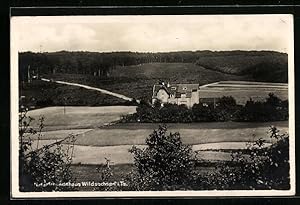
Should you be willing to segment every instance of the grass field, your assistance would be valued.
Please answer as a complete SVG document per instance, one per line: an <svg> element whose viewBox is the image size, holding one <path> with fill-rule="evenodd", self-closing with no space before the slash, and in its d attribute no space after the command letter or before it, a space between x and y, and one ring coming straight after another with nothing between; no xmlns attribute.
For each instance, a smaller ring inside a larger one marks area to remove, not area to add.
<svg viewBox="0 0 300 205"><path fill-rule="evenodd" d="M110 159L113 165L128 164L133 164L134 160L133 156L129 151L133 145L121 145L99 146L89 146L75 145L73 155L72 164L85 164L83 165L92 164L90 165L104 164L106 163L106 159ZM231 161L231 153L225 150L238 150L246 148L246 142L221 142L219 143L214 143L196 144L191 146L194 151L198 151L197 158L202 160L215 161ZM48 144L55 142L57 140L40 140L39 147ZM35 140L32 146L33 148L37 148L37 144ZM136 145L136 147L141 148L145 148L145 145ZM64 149L67 150L67 145L66 143ZM270 146L267 143L266 146ZM222 148L222 151L218 150Z"/></svg>
<svg viewBox="0 0 300 205"><path fill-rule="evenodd" d="M244 142L253 141L253 135L255 135L255 139L262 138L270 142L267 132L271 125L275 126L283 132L288 132L288 124L285 120L280 122L264 123L252 123L230 122L206 123L193 123L189 124L177 123L167 124L170 132L180 132L183 143L192 145L199 144L222 142ZM117 124L106 127L93 129L80 129L66 130L72 125L67 125L66 129L56 130L61 127L52 127L55 131L44 131L42 139L60 139L65 137L69 134L78 134L76 144L86 146L103 146L126 145L143 145L147 136L152 133L154 129L157 129L159 124L145 123L128 123L124 124Z"/></svg>
<svg viewBox="0 0 300 205"><path fill-rule="evenodd" d="M243 128L238 131L234 129L179 129L181 128L173 129L168 130L174 132L180 132L183 143L188 144L199 144L219 142L242 142L253 141L253 135L256 135L255 139L262 138L270 141L267 132L269 127L260 127L256 128ZM133 130L127 129L96 129L91 131L86 132L78 136L76 143L80 145L95 146L127 145L133 145L145 144L145 138L152 133L152 129L137 129ZM283 131L287 131L287 128L279 127L279 129Z"/></svg>
<svg viewBox="0 0 300 205"><path fill-rule="evenodd" d="M154 129L157 129L159 124L151 123L124 123L101 127L105 124L109 123L120 118L120 115L135 112L135 106L109 106L107 107L67 107L64 115L64 107L51 107L29 111L28 115L37 118L43 114L45 117L45 129L39 141L39 147L56 141L64 138L70 134L77 134L76 138L73 161L74 164L105 164L105 158L111 159L115 165L133 163L133 157L128 151L134 144L141 148L145 147L145 139L152 133ZM171 123L167 124L169 132L180 132L182 141L186 144L192 145L194 150L201 150L198 157L207 160L223 160L227 161L231 159L230 153L217 151L220 149L242 149L246 147L246 142L253 141L255 134L255 139L262 138L267 140L267 142L271 142L267 132L270 125L274 125L282 132L288 132L288 122L283 121L279 122L253 123L229 122L197 123ZM37 147L37 140L34 141L32 147ZM33 139L37 139L36 135Z"/></svg>
<svg viewBox="0 0 300 205"><path fill-rule="evenodd" d="M84 107L76 106L68 106L64 107L50 107L39 109L33 110L28 112L28 116L30 116L36 119L30 126L37 127L38 123L37 119L41 116L45 117L44 123L45 127L44 131L66 130L75 129L85 129L96 128L104 125L113 121L119 120L122 115L133 113L135 112L136 108L135 106L112 106L96 107L92 107L82 106Z"/></svg>
<svg viewBox="0 0 300 205"><path fill-rule="evenodd" d="M231 96L236 100L237 104L241 104L242 105L246 104L246 102L250 100L250 98L255 101L261 101L261 102L265 101L269 94L269 93L273 93L282 100L287 100L288 98L288 90L268 89L255 89L257 90L251 89L238 89L240 90L234 89L224 89L208 88L204 88L206 89L201 89L199 95L200 93L201 98L220 98L224 96Z"/></svg>
<svg viewBox="0 0 300 205"><path fill-rule="evenodd" d="M288 100L288 88L287 84L277 84L271 83L255 82L233 81L222 81L220 82L213 83L201 87L199 92L200 98L220 98L224 96L231 96L235 99L238 104L244 105L250 98L255 101L264 101L268 97L269 93L273 93L282 100Z"/></svg>

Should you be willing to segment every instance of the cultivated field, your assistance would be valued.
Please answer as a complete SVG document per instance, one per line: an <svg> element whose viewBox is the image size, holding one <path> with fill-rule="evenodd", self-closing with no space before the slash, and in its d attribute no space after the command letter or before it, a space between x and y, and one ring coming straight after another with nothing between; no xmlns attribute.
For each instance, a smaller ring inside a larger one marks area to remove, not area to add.
<svg viewBox="0 0 300 205"><path fill-rule="evenodd" d="M278 84L270 83L256 82L234 81L223 81L202 86L199 92L200 98L220 98L224 96L231 96L236 100L238 104L245 104L250 98L255 101L264 101L268 97L269 93L273 93L282 100L288 100L288 88L287 84L281 84L283 83Z"/></svg>

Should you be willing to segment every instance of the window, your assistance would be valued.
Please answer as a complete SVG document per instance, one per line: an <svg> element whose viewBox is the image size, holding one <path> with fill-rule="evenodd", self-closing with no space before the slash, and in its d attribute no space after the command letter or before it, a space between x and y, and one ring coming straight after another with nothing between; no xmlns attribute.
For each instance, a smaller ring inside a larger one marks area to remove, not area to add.
<svg viewBox="0 0 300 205"><path fill-rule="evenodd" d="M171 87L171 90L176 90L176 87Z"/></svg>

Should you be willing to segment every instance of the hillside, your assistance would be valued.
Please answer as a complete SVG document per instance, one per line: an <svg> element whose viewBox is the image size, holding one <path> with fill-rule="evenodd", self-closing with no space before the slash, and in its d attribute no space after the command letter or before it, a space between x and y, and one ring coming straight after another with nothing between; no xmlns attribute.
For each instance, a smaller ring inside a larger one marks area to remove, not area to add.
<svg viewBox="0 0 300 205"><path fill-rule="evenodd" d="M263 53L256 55L236 55L234 54L226 56L217 56L201 57L197 60L196 64L204 67L208 69L214 70L229 74L243 75L247 75L251 77L256 81L271 82L281 82L286 83L288 78L288 59L286 54L276 53Z"/></svg>
<svg viewBox="0 0 300 205"><path fill-rule="evenodd" d="M19 54L19 74L20 84L26 85L20 88L20 95L25 95L29 99L34 98L38 104L43 106L52 105L102 105L125 104L118 99L99 93L69 86L65 86L37 81L30 84L26 83L29 71L33 75L40 74L38 75L51 79L84 84L104 89L125 95L132 98L150 100L152 95L152 90L153 84L163 81L174 83L198 83L202 85L219 81L237 80L271 82L287 82L287 54L270 51L186 51L178 52L156 53L117 52L107 53L85 52L73 52L61 51L63 52L45 53L35 53L27 52Z"/></svg>
<svg viewBox="0 0 300 205"><path fill-rule="evenodd" d="M25 96L25 99L22 99L22 105L26 105L27 107L34 106L34 108L37 108L51 106L57 106L70 105L74 106L83 105L89 106L118 105L126 105L130 104L126 101L109 95L102 94L96 91L86 90L86 89L70 86L60 85L53 83L44 82L39 80L35 80L31 83L26 83L20 86L20 96Z"/></svg>
<svg viewBox="0 0 300 205"><path fill-rule="evenodd" d="M245 76L241 76L228 74L224 74L220 72L211 70L189 63L148 63L150 64L145 64L133 66L119 66L115 69L113 71L109 77L103 78L96 76L73 74L64 74L46 75L46 77L56 80L62 80L70 82L74 82L105 89L114 92L122 94L132 98L150 100L152 95L152 86L160 81L179 83L198 83L202 85L222 80L246 80Z"/></svg>

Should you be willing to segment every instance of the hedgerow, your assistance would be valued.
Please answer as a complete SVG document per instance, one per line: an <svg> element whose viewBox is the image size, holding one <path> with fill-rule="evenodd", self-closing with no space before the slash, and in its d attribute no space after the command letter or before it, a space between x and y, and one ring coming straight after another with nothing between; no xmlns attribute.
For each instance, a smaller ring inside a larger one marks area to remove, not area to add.
<svg viewBox="0 0 300 205"><path fill-rule="evenodd" d="M273 94L271 92L264 102L256 102L251 99L247 101L244 106L238 105L233 97L229 96L224 96L218 100L216 105L211 104L207 105L199 104L194 104L192 108L188 109L185 105L169 104L167 103L162 106L158 102L152 106L146 103L141 103L136 110L137 112L131 115L123 116L121 122L133 122L156 123L179 123L202 122L221 122L228 121L251 122L283 121L288 119L288 101L283 101Z"/></svg>

